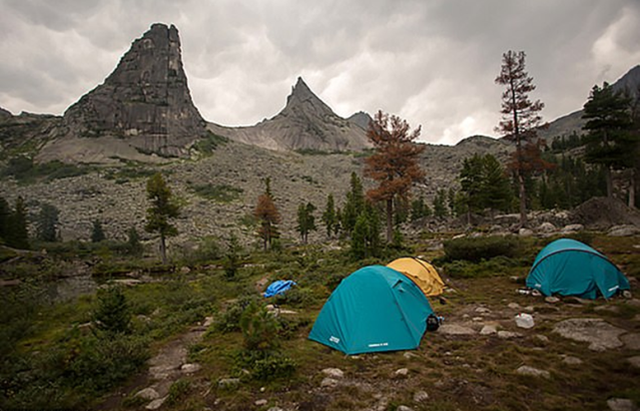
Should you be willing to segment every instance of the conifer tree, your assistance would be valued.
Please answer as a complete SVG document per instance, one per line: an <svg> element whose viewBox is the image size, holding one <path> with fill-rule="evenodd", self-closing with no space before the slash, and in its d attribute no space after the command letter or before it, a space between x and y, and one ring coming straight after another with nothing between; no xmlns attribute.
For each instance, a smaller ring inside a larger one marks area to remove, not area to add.
<svg viewBox="0 0 640 411"><path fill-rule="evenodd" d="M36 219L36 236L40 241L51 242L57 241L58 237L59 211L55 206L46 203L41 205L40 211Z"/></svg>
<svg viewBox="0 0 640 411"><path fill-rule="evenodd" d="M148 232L157 232L160 236L161 243L160 247L163 264L167 264L166 247L166 237L175 236L178 232L176 227L170 223L170 219L174 219L179 216L180 208L174 199L171 190L160 173L155 173L147 182L146 188L147 192L147 197L151 203L151 207L147 209L147 222L144 229Z"/></svg>
<svg viewBox="0 0 640 411"><path fill-rule="evenodd" d="M583 118L587 120L583 128L588 131L584 139L586 146L586 162L602 166L606 176L607 192L607 197L612 198L613 194L612 169L629 169L633 168L637 159L637 149L639 138L631 131L633 126L631 106L631 99L621 92L615 91L606 81L601 88L596 85L592 89L588 100L583 107L584 111Z"/></svg>
<svg viewBox="0 0 640 411"><path fill-rule="evenodd" d="M11 216L11 209L7 201L2 197L0 197L0 244L4 244L6 242L6 238L8 231L9 224Z"/></svg>
<svg viewBox="0 0 640 411"><path fill-rule="evenodd" d="M342 210L342 217L340 221L342 222L342 229L347 235L351 235L357 219L364 208L365 204L365 201L362 183L360 179L356 173L352 171L350 183L350 190L346 195L346 200Z"/></svg>
<svg viewBox="0 0 640 411"><path fill-rule="evenodd" d="M379 111L369 125L367 136L369 141L374 145L375 153L366 159L365 174L377 182L378 186L368 191L367 195L373 202L384 202L386 210L386 239L389 244L393 239L393 213L394 199L398 197L407 197L410 189L414 183L422 180L425 175L418 162L419 155L424 151L425 146L416 144L415 140L420 136L420 127L409 133L410 126L405 120L393 115L389 115Z"/></svg>
<svg viewBox="0 0 640 411"><path fill-rule="evenodd" d="M351 236L351 254L356 260L379 255L381 246L380 241L380 223L377 209L367 202L358 217Z"/></svg>
<svg viewBox="0 0 640 411"><path fill-rule="evenodd" d="M412 201L410 218L412 222L413 222L425 217L429 217L432 213L430 207L425 203L424 196L420 194L419 198Z"/></svg>
<svg viewBox="0 0 640 411"><path fill-rule="evenodd" d="M548 165L541 158L541 142L537 137L537 130L540 126L541 120L540 112L545 105L539 100L533 101L529 100L529 93L537 88L533 83L533 79L525 70L525 55L524 51L517 52L511 51L503 53L501 71L495 80L496 83L507 86L502 95L501 112L503 116L496 130L515 143L516 148L509 166L515 176L519 190L520 208L520 225L525 227L527 220L527 206L526 179L531 173L544 170Z"/></svg>
<svg viewBox="0 0 640 411"><path fill-rule="evenodd" d="M101 223L100 220L94 220L92 227L91 240L94 243L98 243L106 239L106 237Z"/></svg>
<svg viewBox="0 0 640 411"><path fill-rule="evenodd" d="M333 194L328 194L326 208L321 218L322 221L325 226L327 234L327 237L331 237L334 231L334 228L337 222L337 217L334 200Z"/></svg>
<svg viewBox="0 0 640 411"><path fill-rule="evenodd" d="M274 203L270 188L270 178L265 179L265 192L259 196L257 204L253 214L258 220L260 224L258 233L263 242L263 247L265 251L271 248L272 242L275 239L279 237L277 225L280 221L280 214Z"/></svg>
<svg viewBox="0 0 640 411"><path fill-rule="evenodd" d="M440 189L436 191L436 195L433 201L433 213L434 217L442 219L449 215L446 205L446 189Z"/></svg>
<svg viewBox="0 0 640 411"><path fill-rule="evenodd" d="M29 249L29 238L27 222L27 211L25 202L23 198L19 196L16 200L14 210L10 215L9 223L7 224L7 228L5 241L8 246L20 249Z"/></svg>
<svg viewBox="0 0 640 411"><path fill-rule="evenodd" d="M298 221L296 229L300 233L303 244L307 244L308 240L308 234L309 232L317 229L315 225L315 218L313 214L316 208L312 203L308 202L307 204L301 203L298 208L297 217L298 217Z"/></svg>
<svg viewBox="0 0 640 411"><path fill-rule="evenodd" d="M135 227L132 226L127 232L127 245L128 253L135 256L140 256L143 252L143 247L140 241L140 237L138 232Z"/></svg>

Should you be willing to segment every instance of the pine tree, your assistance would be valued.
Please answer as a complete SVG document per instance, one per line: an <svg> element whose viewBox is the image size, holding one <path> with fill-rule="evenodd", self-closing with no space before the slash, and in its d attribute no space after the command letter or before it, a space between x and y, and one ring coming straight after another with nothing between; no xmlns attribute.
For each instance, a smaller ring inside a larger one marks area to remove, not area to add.
<svg viewBox="0 0 640 411"><path fill-rule="evenodd" d="M419 145L415 143L420 134L420 127L409 133L409 124L397 116L389 115L379 111L369 125L367 136L369 140L373 145L375 150L374 154L366 158L365 175L376 181L379 185L367 192L368 198L375 202L383 202L386 207L386 239L389 244L393 239L393 214L394 199L398 197L406 197L413 184L424 179L425 174L418 162L419 156L425 149L425 145Z"/></svg>
<svg viewBox="0 0 640 411"><path fill-rule="evenodd" d="M131 227L127 232L127 245L128 253L135 256L140 256L143 252L143 247L140 241L140 237L138 232L135 227Z"/></svg>
<svg viewBox="0 0 640 411"><path fill-rule="evenodd" d="M38 240L46 242L53 242L57 241L58 237L59 211L56 207L50 204L42 204L40 211L36 219L36 236Z"/></svg>
<svg viewBox="0 0 640 411"><path fill-rule="evenodd" d="M333 194L328 194L326 208L321 218L322 221L325 226L327 234L327 237L331 237L334 231L334 228L337 222L337 217L334 200Z"/></svg>
<svg viewBox="0 0 640 411"><path fill-rule="evenodd" d="M340 221L342 222L342 229L347 235L351 235L358 217L364 208L365 202L362 183L360 179L356 173L352 171L350 183L350 190L346 195L346 200L342 210L342 217Z"/></svg>
<svg viewBox="0 0 640 411"><path fill-rule="evenodd" d="M538 100L533 102L529 100L529 93L537 88L525 70L525 55L523 51L517 52L509 51L503 54L500 76L495 79L496 83L507 86L502 95L501 112L503 116L496 130L501 133L508 139L515 142L516 148L509 167L515 176L519 188L520 208L520 225L525 227L527 220L527 206L526 177L533 172L542 171L547 165L541 158L541 142L537 137L537 130L542 122L539 113L545 105Z"/></svg>
<svg viewBox="0 0 640 411"><path fill-rule="evenodd" d="M180 212L180 208L173 198L171 190L160 173L155 173L147 182L146 190L148 199L151 203L151 207L147 209L147 223L144 228L148 232L157 232L160 236L161 244L161 254L163 264L167 264L166 247L166 238L170 236L175 236L178 232L176 227L170 223L170 220L178 217Z"/></svg>
<svg viewBox="0 0 640 411"><path fill-rule="evenodd" d="M583 118L587 120L583 128L588 132L584 139L586 146L586 162L602 166L605 172L607 188L607 197L613 198L612 169L629 169L633 168L637 159L639 138L631 131L633 127L631 99L620 92L616 92L606 81L602 88L596 85L592 89L588 100L583 107L584 111Z"/></svg>
<svg viewBox="0 0 640 411"><path fill-rule="evenodd" d="M10 215L9 223L7 224L7 228L5 241L8 246L20 249L29 249L29 238L27 222L27 212L26 205L22 197L18 197L16 200L14 210Z"/></svg>
<svg viewBox="0 0 640 411"><path fill-rule="evenodd" d="M100 221L101 220L94 220L92 227L91 241L94 243L98 243L105 240L106 238L102 225Z"/></svg>
<svg viewBox="0 0 640 411"><path fill-rule="evenodd" d="M225 276L228 280L235 278L237 272L240 267L240 253L242 252L242 248L238 239L235 235L231 235L227 242L227 251L224 257L223 265Z"/></svg>
<svg viewBox="0 0 640 411"><path fill-rule="evenodd" d="M301 236L302 242L307 245L308 239L308 233L311 231L316 230L315 222L315 218L312 213L317 209L312 203L308 202L305 206L304 202L299 205L297 214L298 220L296 229Z"/></svg>
<svg viewBox="0 0 640 411"><path fill-rule="evenodd" d="M378 256L381 250L380 231L380 222L377 209L370 204L366 204L361 213L358 217L351 236L351 254L356 259L361 259Z"/></svg>
<svg viewBox="0 0 640 411"><path fill-rule="evenodd" d="M279 236L277 225L280 221L280 214L274 203L270 188L270 180L268 177L265 181L266 188L264 193L258 197L258 201L253 215L258 219L260 225L258 233L263 242L263 247L265 251L271 248L273 240L278 238Z"/></svg>
<svg viewBox="0 0 640 411"><path fill-rule="evenodd" d="M0 244L5 244L9 226L9 224L12 212L10 207L7 201L2 197L0 197Z"/></svg>
<svg viewBox="0 0 640 411"><path fill-rule="evenodd" d="M121 289L117 287L111 287L98 292L98 306L93 314L93 321L97 329L103 332L109 337L114 337L120 334L128 334L130 330L131 313L125 296Z"/></svg>
<svg viewBox="0 0 640 411"><path fill-rule="evenodd" d="M449 214L446 205L446 193L445 189L438 189L435 197L433 201L433 211L434 217L441 219L446 218Z"/></svg>

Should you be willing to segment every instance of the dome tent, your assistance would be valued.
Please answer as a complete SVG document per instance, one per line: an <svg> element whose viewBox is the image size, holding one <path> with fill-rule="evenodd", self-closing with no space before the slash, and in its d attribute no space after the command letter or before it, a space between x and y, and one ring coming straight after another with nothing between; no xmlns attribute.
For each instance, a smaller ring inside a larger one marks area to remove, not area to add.
<svg viewBox="0 0 640 411"><path fill-rule="evenodd" d="M619 290L630 289L629 282L619 269L604 255L592 248L578 241L570 239L559 239L549 244L539 252L532 266L526 281L527 286L538 290L543 294L548 296L554 294L591 299L595 299L600 292L605 298L610 298Z"/></svg>
<svg viewBox="0 0 640 411"><path fill-rule="evenodd" d="M410 257L405 257L394 260L386 266L402 273L417 284L427 297L432 296L436 296L442 294L444 289L444 283L435 268L430 264L418 258Z"/></svg>
<svg viewBox="0 0 640 411"><path fill-rule="evenodd" d="M426 319L433 311L426 297L416 284L398 271L383 266L375 265L361 268L344 279L331 295L323 307L309 335L310 339L350 355L360 353L414 349L418 347L426 326Z"/></svg>

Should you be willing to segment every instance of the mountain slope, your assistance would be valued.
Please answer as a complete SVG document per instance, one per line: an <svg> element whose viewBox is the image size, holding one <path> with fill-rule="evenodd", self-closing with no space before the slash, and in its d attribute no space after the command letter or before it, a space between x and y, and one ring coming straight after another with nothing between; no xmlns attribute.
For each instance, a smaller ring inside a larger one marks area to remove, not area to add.
<svg viewBox="0 0 640 411"><path fill-rule="evenodd" d="M361 150L370 146L364 129L335 114L332 109L316 96L301 78L296 83L287 99L286 105L282 111L271 119L265 120L253 126L231 128L209 122L209 129L214 133L240 142L278 151L283 151L309 149L328 151L336 151Z"/></svg>

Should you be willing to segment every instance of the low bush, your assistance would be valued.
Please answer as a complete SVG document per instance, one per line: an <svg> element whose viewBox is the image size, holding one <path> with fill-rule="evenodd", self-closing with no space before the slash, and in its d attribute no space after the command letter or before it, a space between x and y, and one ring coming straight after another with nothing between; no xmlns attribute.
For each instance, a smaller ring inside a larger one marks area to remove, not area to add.
<svg viewBox="0 0 640 411"><path fill-rule="evenodd" d="M475 262L486 260L499 256L503 256L511 258L517 257L520 252L520 245L516 237L488 236L490 237L467 238L469 237L449 240L444 242L444 253L445 251L444 261L452 261L461 260Z"/></svg>

